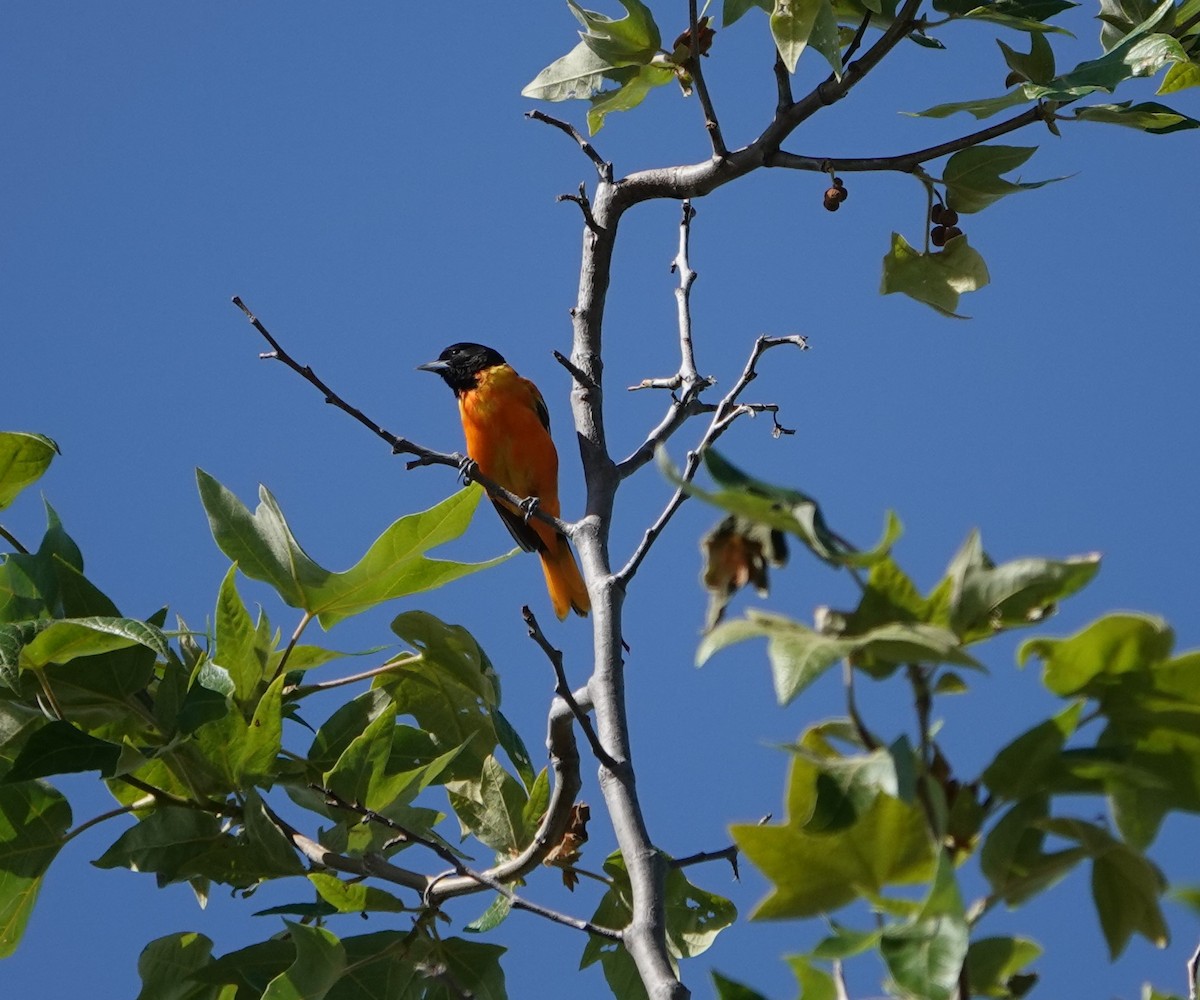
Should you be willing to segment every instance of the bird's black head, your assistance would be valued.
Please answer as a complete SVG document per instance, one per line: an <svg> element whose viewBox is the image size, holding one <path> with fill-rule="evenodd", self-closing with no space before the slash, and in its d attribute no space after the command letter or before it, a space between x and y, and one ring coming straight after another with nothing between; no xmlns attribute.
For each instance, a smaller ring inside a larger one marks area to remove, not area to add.
<svg viewBox="0 0 1200 1000"><path fill-rule="evenodd" d="M441 352L437 360L418 366L418 370L433 372L439 375L451 388L457 394L474 388L477 383L479 373L489 368L506 363L504 358L494 349L476 343L464 342L452 345Z"/></svg>

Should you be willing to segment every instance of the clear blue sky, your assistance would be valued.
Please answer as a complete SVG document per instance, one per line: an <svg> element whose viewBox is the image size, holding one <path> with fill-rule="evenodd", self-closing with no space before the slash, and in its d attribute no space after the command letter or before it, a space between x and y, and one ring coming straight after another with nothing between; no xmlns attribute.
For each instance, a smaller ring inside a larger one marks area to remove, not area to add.
<svg viewBox="0 0 1200 1000"><path fill-rule="evenodd" d="M8 4L0 33L0 427L48 433L64 451L41 486L86 554L88 574L129 614L146 616L165 603L198 627L210 613L226 563L211 541L192 477L199 465L250 501L260 480L274 491L301 540L323 564L347 567L395 516L428 506L456 488L447 469L413 471L284 368L256 360L262 345L228 299L239 293L296 356L389 429L447 451L461 446L453 402L442 383L413 369L457 339L491 343L545 390L562 456L565 514L579 513L582 494L567 405L568 379L549 352L568 349L580 236L579 212L553 199L591 176L589 164L560 133L524 119L520 87L576 40L566 5L213 3ZM821 209L822 178L793 172L759 173L700 202L693 235L694 315L700 369L730 384L758 332L809 334L811 352L773 355L751 396L779 403L796 436L772 441L767 420L747 421L727 437L726 450L758 474L814 493L838 531L866 543L893 507L907 526L896 556L927 586L972 526L995 558L1103 551L1102 574L1044 630L1066 635L1110 608L1161 612L1178 628L1180 649L1200 645L1197 508L1200 345L1196 335L1197 132L1161 137L1085 123L1055 138L1039 127L1008 141L1042 148L1022 170L1026 179L1072 175L1062 183L1006 199L963 225L990 265L993 286L962 300L971 322L953 322L898 296L878 296L879 266L893 228L919 241L924 210L921 187L905 176L846 176L852 197L836 216ZM650 556L627 601L628 684L639 787L657 843L675 855L725 846L727 823L779 812L786 756L772 747L840 708L833 678L784 710L774 704L763 650L739 646L697 672L691 664L704 609L697 542L715 515L691 505ZM6 996L134 996L137 954L146 939L180 929L203 930L223 953L279 929L249 912L303 895L304 886L197 907L185 885L156 891L151 877L90 867L121 829L110 823L73 842L54 865L20 951L0 967ZM814 156L905 152L972 130L973 119L918 120L896 112L1002 92L1005 69L987 28L955 27L942 54L907 45L844 102L814 119L786 148ZM645 205L623 221L606 331L610 441L623 454L659 419L664 399L619 389L678 363L671 274L678 206ZM1120 964L1108 966L1081 870L1027 914L992 914L991 932L1025 931L1047 947L1037 996L1137 997L1144 978L1179 992L1199 928L1193 914L1168 903L1175 941L1162 953L1136 940ZM551 621L536 561L517 559L415 603L472 629L502 673L508 713L533 747L541 743L552 679L518 618L525 601ZM1054 709L1032 670L1016 671L1009 644L997 647L973 695L945 705L944 742L962 773L984 766L990 751ZM752 140L775 103L766 20L756 11L717 38L707 75L731 146ZM632 114L612 116L596 143L618 172L703 158L707 145L696 103L665 87ZM598 968L576 974L580 937L518 914L501 931L511 997L607 996ZM780 956L814 944L818 925L737 926L686 971L699 997L710 965L777 998L795 992ZM798 556L765 604L807 620L815 606L852 600L843 580ZM619 561L655 517L669 490L652 467L622 491L612 547ZM1173 879L1196 882L1194 820L1170 824L1153 854ZM388 641L387 621L407 603L334 631L329 644L353 650ZM748 912L766 888L751 870L738 886L716 865L692 875ZM880 730L912 726L900 688L867 689L864 707ZM577 681L588 673L588 626L575 620L550 630ZM483 511L456 553L480 558L509 548L499 521ZM1061 66L1095 54L1093 9L1081 8L1072 21L1080 40L1054 39ZM43 515L31 493L3 521L18 537L37 539ZM107 808L90 779L63 782L79 821ZM547 876L529 895L589 916L588 889L566 898ZM585 863L597 869L613 841L598 807ZM667 38L685 26L686 3L653 3ZM286 629L292 614L263 589L243 586ZM818 79L824 65L806 56L797 89ZM486 905L477 897L451 911L464 923ZM672 443L677 461L699 428ZM556 108L582 125L584 105ZM1197 114L1196 90L1174 100ZM855 992L878 992L871 969ZM591 770L584 797L601 803Z"/></svg>

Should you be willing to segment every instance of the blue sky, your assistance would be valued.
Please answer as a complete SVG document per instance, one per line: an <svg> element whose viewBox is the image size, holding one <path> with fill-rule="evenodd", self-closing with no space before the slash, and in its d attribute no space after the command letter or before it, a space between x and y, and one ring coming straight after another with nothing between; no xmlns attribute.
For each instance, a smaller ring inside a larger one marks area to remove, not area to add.
<svg viewBox="0 0 1200 1000"><path fill-rule="evenodd" d="M301 540L324 565L348 567L393 518L435 503L456 487L447 469L412 471L285 368L257 360L262 344L228 299L238 293L295 355L388 429L446 451L462 445L452 399L439 381L413 370L454 340L488 342L542 387L553 415L566 516L579 513L583 499L567 409L568 378L549 352L568 349L578 263L580 213L553 200L592 176L590 165L560 133L524 119L520 87L576 41L565 4L482 5L161 4L11 4L0 17L0 360L0 426L50 434L63 450L41 487L85 552L88 573L129 615L148 615L165 603L195 626L209 616L226 563L210 538L192 473L200 465L250 502L259 481L271 487ZM993 285L963 300L964 323L876 289L891 230L921 239L923 190L904 175L847 175L851 198L837 215L823 211L819 175L763 171L698 202L692 244L698 367L729 385L758 333L807 333L812 351L771 355L751 397L780 403L795 436L772 441L768 420L743 421L723 448L756 474L813 493L837 530L866 544L892 507L907 525L896 557L927 587L974 525L995 558L1104 552L1101 576L1043 631L1060 636L1117 607L1162 613L1177 627L1180 649L1198 646L1197 395L1195 131L1160 138L1099 124L1012 135L1011 144L1041 146L1021 175L1070 179L1006 199L962 225L989 263ZM658 844L678 856L727 844L726 824L779 811L786 756L772 747L840 708L833 678L784 710L774 704L763 650L739 646L697 672L691 663L704 612L697 543L715 514L688 504L644 566L626 604L630 714L640 791ZM11 995L135 994L137 954L145 940L178 929L202 930L224 952L276 932L276 922L248 914L299 893L285 889L197 908L187 888L89 865L121 831L110 823L73 842L53 867L22 947L0 970ZM813 119L786 147L813 156L907 152L973 130L973 119L920 120L896 112L1002 92L1006 70L986 28L954 27L941 54L905 45L845 101ZM609 440L625 455L660 418L664 399L619 389L678 364L672 276L678 206L659 202L624 218L606 324ZM1038 996L1137 996L1145 978L1180 992L1198 930L1195 915L1168 903L1175 942L1160 952L1138 941L1110 968L1080 870L1030 913L992 914L990 932L1025 931L1047 947ZM517 559L414 603L473 630L503 675L507 712L532 746L540 742L553 678L519 621L522 602L551 620L536 562ZM1032 670L1016 671L1010 644L997 643L973 695L945 705L944 741L961 772L980 769L998 746L1054 710ZM718 37L706 70L729 145L751 141L775 104L766 20L756 10ZM595 143L618 172L703 158L708 150L697 103L665 87L632 114L613 115ZM546 981L569 983L571 996L606 996L598 969L577 975L578 935L517 914L501 930L511 997L543 996ZM806 949L821 935L815 924L738 925L688 971L697 996L710 966L778 998L795 991L781 955ZM815 606L852 600L844 580L797 555L765 605L808 621ZM652 467L621 490L613 561L629 553L670 492ZM1170 824L1153 854L1171 878L1196 883L1193 819ZM350 650L384 643L398 605L333 632L329 644ZM879 686L864 691L865 710L883 730L912 726L902 690ZM751 870L737 886L717 865L692 875L748 912L766 888ZM453 553L477 559L509 548L500 522L484 511ZM575 619L549 630L578 682L588 673L588 627ZM1069 20L1079 39L1054 39L1060 66L1094 55L1096 24L1086 6ZM63 782L79 821L105 809L105 797L86 779ZM20 538L37 539L43 514L30 493L3 520ZM597 807L586 862L598 869L613 840ZM534 897L588 915L595 900L567 897L543 878ZM652 3L667 38L685 26L686 3ZM267 590L243 586L286 629L291 615ZM801 61L797 91L824 72L811 54ZM484 907L476 898L452 911L464 923ZM585 105L554 108L582 126ZM678 461L700 427L671 443ZM1173 100L1196 115L1195 90ZM878 991L869 969L857 993ZM592 772L584 796L601 803Z"/></svg>

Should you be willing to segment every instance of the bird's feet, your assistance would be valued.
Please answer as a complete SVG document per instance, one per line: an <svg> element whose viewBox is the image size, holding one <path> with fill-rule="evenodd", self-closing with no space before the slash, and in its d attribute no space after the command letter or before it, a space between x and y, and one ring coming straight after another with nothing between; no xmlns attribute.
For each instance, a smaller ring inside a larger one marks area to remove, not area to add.
<svg viewBox="0 0 1200 1000"><path fill-rule="evenodd" d="M479 470L476 462L468 456L461 458L458 465L458 472L465 486L473 481Z"/></svg>
<svg viewBox="0 0 1200 1000"><path fill-rule="evenodd" d="M521 501L519 506L524 518L525 523L528 524L538 509L540 502L538 497L528 497Z"/></svg>

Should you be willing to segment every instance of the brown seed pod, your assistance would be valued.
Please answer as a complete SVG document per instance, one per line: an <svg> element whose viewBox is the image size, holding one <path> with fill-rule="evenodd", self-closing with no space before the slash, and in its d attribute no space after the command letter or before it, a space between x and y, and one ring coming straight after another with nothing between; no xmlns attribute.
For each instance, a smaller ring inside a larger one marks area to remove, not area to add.
<svg viewBox="0 0 1200 1000"><path fill-rule="evenodd" d="M941 247L945 245L947 238L947 229L941 225L936 225L931 231L930 236L930 240L933 245L937 247Z"/></svg>
<svg viewBox="0 0 1200 1000"><path fill-rule="evenodd" d="M930 220L936 225L943 223L944 214L946 210L941 203L934 203L930 212Z"/></svg>
<svg viewBox="0 0 1200 1000"><path fill-rule="evenodd" d="M959 215L955 210L947 208L942 213L939 221L944 225L948 227L956 226L959 221Z"/></svg>
<svg viewBox="0 0 1200 1000"><path fill-rule="evenodd" d="M945 229L945 240L948 241L954 238L962 235L962 230L956 226L947 226Z"/></svg>
<svg viewBox="0 0 1200 1000"><path fill-rule="evenodd" d="M826 210L832 212L836 212L840 207L841 202L839 198L835 197L830 197L827 192L823 200L823 204Z"/></svg>
<svg viewBox="0 0 1200 1000"><path fill-rule="evenodd" d="M841 177L834 176L832 179L832 183L834 187L839 188L844 188L844 183Z"/></svg>
<svg viewBox="0 0 1200 1000"><path fill-rule="evenodd" d="M843 186L835 186L832 190L837 192L838 201L844 202L848 197L848 190Z"/></svg>

